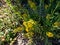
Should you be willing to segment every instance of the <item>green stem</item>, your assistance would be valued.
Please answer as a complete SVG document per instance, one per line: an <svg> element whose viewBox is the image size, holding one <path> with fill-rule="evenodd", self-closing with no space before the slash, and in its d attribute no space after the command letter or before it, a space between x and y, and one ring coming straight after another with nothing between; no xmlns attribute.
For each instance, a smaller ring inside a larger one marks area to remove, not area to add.
<svg viewBox="0 0 60 45"><path fill-rule="evenodd" d="M45 41L45 45L49 44L48 43L48 38L46 37Z"/></svg>
<svg viewBox="0 0 60 45"><path fill-rule="evenodd" d="M52 16L58 7L59 3L60 2L58 2L54 10L53 11Z"/></svg>

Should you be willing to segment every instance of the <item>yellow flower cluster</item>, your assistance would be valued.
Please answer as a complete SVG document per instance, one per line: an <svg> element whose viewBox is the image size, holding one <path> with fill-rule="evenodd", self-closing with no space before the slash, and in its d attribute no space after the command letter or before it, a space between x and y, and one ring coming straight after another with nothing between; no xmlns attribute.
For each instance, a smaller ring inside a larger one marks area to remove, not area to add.
<svg viewBox="0 0 60 45"><path fill-rule="evenodd" d="M36 10L36 4L30 0L28 0L28 2L30 6L33 10Z"/></svg>
<svg viewBox="0 0 60 45"><path fill-rule="evenodd" d="M18 27L12 31L15 33L19 32L23 30L23 27Z"/></svg>
<svg viewBox="0 0 60 45"><path fill-rule="evenodd" d="M25 36L25 37L29 38L33 37L34 33L32 32L28 32L30 33L26 33Z"/></svg>
<svg viewBox="0 0 60 45"><path fill-rule="evenodd" d="M46 35L49 37L53 37L55 35L51 32L46 32Z"/></svg>
<svg viewBox="0 0 60 45"><path fill-rule="evenodd" d="M27 14L25 13L21 16L25 18L27 17Z"/></svg>
<svg viewBox="0 0 60 45"><path fill-rule="evenodd" d="M45 8L46 9L49 7L46 3Z"/></svg>
<svg viewBox="0 0 60 45"><path fill-rule="evenodd" d="M31 18L29 21L25 22L23 22L24 27L25 25L26 31L27 32L32 29L32 28L35 23L35 20L34 22Z"/></svg>
<svg viewBox="0 0 60 45"><path fill-rule="evenodd" d="M47 14L46 19L48 19L48 21L51 17L51 15L49 14Z"/></svg>
<svg viewBox="0 0 60 45"><path fill-rule="evenodd" d="M60 22L55 22L53 25L53 27L60 27Z"/></svg>

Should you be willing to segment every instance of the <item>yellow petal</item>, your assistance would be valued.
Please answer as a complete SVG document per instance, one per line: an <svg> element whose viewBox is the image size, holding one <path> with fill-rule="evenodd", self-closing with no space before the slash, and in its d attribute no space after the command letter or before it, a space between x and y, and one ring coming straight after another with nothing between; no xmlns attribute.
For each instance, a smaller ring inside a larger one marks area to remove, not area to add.
<svg viewBox="0 0 60 45"><path fill-rule="evenodd" d="M26 28L26 32L28 32L28 28Z"/></svg>
<svg viewBox="0 0 60 45"><path fill-rule="evenodd" d="M46 32L46 35L49 37L53 37L55 35L51 32Z"/></svg>

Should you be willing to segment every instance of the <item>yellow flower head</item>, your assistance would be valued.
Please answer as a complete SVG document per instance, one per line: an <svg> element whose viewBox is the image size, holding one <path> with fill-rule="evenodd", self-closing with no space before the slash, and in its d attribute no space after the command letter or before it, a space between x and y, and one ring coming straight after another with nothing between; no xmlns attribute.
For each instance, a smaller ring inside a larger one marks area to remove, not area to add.
<svg viewBox="0 0 60 45"><path fill-rule="evenodd" d="M28 38L33 37L34 33L33 32L29 32L24 35L28 37Z"/></svg>
<svg viewBox="0 0 60 45"><path fill-rule="evenodd" d="M29 28L30 28L34 25L30 22L27 24Z"/></svg>
<svg viewBox="0 0 60 45"><path fill-rule="evenodd" d="M45 6L45 9L49 8L48 7L47 3Z"/></svg>
<svg viewBox="0 0 60 45"><path fill-rule="evenodd" d="M26 28L26 32L30 31L28 30L30 29Z"/></svg>
<svg viewBox="0 0 60 45"><path fill-rule="evenodd" d="M32 29L34 24L35 24L35 20L34 22L31 18L29 21L25 22L23 22L23 24L25 27L27 32Z"/></svg>
<svg viewBox="0 0 60 45"><path fill-rule="evenodd" d="M29 21L25 22L23 22L23 25L26 27L31 27L35 24L35 20L34 22L31 18Z"/></svg>
<svg viewBox="0 0 60 45"><path fill-rule="evenodd" d="M60 27L60 22L55 22L53 26L56 27Z"/></svg>
<svg viewBox="0 0 60 45"><path fill-rule="evenodd" d="M26 28L27 26L27 22L23 22L23 24Z"/></svg>
<svg viewBox="0 0 60 45"><path fill-rule="evenodd" d="M31 18L28 22L32 22L30 23L35 24L35 20L34 22Z"/></svg>
<svg viewBox="0 0 60 45"><path fill-rule="evenodd" d="M23 30L23 27L18 27L12 31L15 33L19 32Z"/></svg>
<svg viewBox="0 0 60 45"><path fill-rule="evenodd" d="M35 24L33 20L31 19L30 19L27 24L30 29L34 24Z"/></svg>
<svg viewBox="0 0 60 45"><path fill-rule="evenodd" d="M36 10L36 4L30 0L28 0L28 2L30 6L33 10Z"/></svg>
<svg viewBox="0 0 60 45"><path fill-rule="evenodd" d="M46 35L49 37L53 37L55 35L51 32L46 32Z"/></svg>
<svg viewBox="0 0 60 45"><path fill-rule="evenodd" d="M50 19L51 18L50 14L47 14L46 19Z"/></svg>
<svg viewBox="0 0 60 45"><path fill-rule="evenodd" d="M21 16L26 17L27 17L27 14L25 13Z"/></svg>

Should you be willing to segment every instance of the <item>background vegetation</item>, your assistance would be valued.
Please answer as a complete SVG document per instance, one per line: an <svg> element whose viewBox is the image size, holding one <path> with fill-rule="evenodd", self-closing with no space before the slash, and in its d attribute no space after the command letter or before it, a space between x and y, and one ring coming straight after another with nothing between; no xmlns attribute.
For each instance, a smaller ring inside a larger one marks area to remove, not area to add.
<svg viewBox="0 0 60 45"><path fill-rule="evenodd" d="M5 7L4 5L0 7L1 11L0 9L0 45L5 45L5 41L6 42L11 45L13 45L10 43L14 43L14 41L18 38L16 38L18 33L24 34L23 35L27 40L28 38L31 43L28 44L31 45L41 45L39 44L44 45L55 45L55 41L57 45L58 44L59 45L60 43L60 4L59 6L60 2L59 0L17 0L19 1L15 0L7 0L5 1L6 3Z"/></svg>

